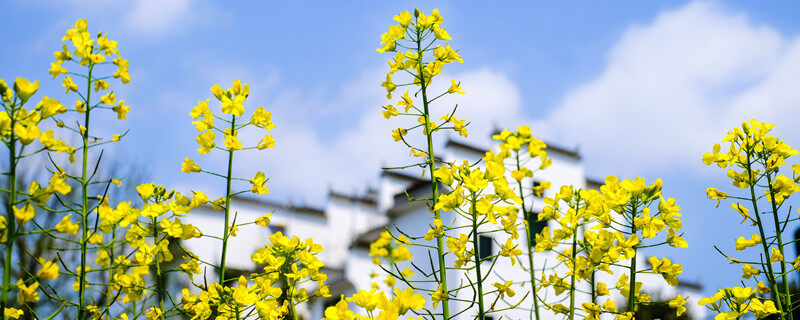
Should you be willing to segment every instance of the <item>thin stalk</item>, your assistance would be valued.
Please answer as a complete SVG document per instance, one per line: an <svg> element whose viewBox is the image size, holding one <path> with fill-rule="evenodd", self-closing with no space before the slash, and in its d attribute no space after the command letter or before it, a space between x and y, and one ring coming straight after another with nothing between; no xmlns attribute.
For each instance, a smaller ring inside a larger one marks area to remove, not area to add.
<svg viewBox="0 0 800 320"><path fill-rule="evenodd" d="M165 290L164 277L161 270L161 260L160 262L157 255L155 262L156 268L155 280L156 280L158 304L162 312L161 319L166 320L166 317L164 311L164 300ZM159 241L158 224L156 218L152 218L153 230L154 246L158 247Z"/></svg>
<svg viewBox="0 0 800 320"><path fill-rule="evenodd" d="M219 283L220 285L224 284L226 269L226 256L229 233L230 215L231 192L233 157L234 150L228 150L228 164L226 180L226 196L224 220L223 241L221 253L221 258L219 271L220 273ZM236 115L231 115L231 134L234 134L235 121Z"/></svg>
<svg viewBox="0 0 800 320"><path fill-rule="evenodd" d="M531 311L531 319L540 320L538 301L538 296L536 290L536 286L535 269L533 255L534 249L533 242L535 235L532 234L532 211L526 209L525 202L525 197L521 180L518 183L519 196L522 201L521 208L523 212L523 216L526 222L526 226L525 230L528 247L527 257L528 256L531 290L533 301L533 307ZM521 165L519 157L519 152L516 152L516 164L517 170L521 170Z"/></svg>
<svg viewBox="0 0 800 320"><path fill-rule="evenodd" d="M89 234L89 220L88 187L89 183L88 178L88 158L90 118L91 107L91 77L94 65L89 63L87 81L87 93L85 102L86 108L84 119L84 129L82 135L82 162L81 185L81 197L82 201L81 212L81 270L79 276L79 293L78 320L85 320L85 301L84 296L85 292L87 268L87 246Z"/></svg>
<svg viewBox="0 0 800 320"><path fill-rule="evenodd" d="M428 165L431 177L431 184L433 207L438 203L438 180L433 174L436 169L433 150L433 142L430 121L430 116L427 95L427 86L423 71L424 66L423 61L423 51L421 47L421 32L419 28L416 29L416 39L418 59L418 68L422 97L425 132L427 140L428 159ZM448 294L447 287L446 266L444 257L445 253L443 236L436 236L438 261L439 267L439 277L441 285L445 293ZM450 319L449 304L448 300L441 301L442 305L442 315L444 320ZM441 219L440 209L434 210L434 219Z"/></svg>
<svg viewBox="0 0 800 320"><path fill-rule="evenodd" d="M764 230L762 221L760 217L760 213L756 199L755 191L754 187L755 183L751 181L748 183L749 187L751 204L756 217L756 222L762 241L761 240L762 249L766 258L769 259L770 254L769 249L766 243L766 236ZM783 313L785 313L780 300L778 297L778 289L773 270L772 263L765 263L767 267L767 276L772 292L776 292L772 297L773 301L780 312L779 315L781 320L786 319ZM746 169L748 173L748 179L753 176L752 171L752 165L751 163L750 152L747 152L747 164Z"/></svg>
<svg viewBox="0 0 800 320"><path fill-rule="evenodd" d="M112 260L116 257L115 253L116 233L116 226L113 226L111 234L112 234L109 251L109 256ZM111 306L113 302L111 298L112 296L113 286L110 282L106 286L106 310L110 310ZM114 279L115 268L109 268L109 280Z"/></svg>
<svg viewBox="0 0 800 320"><path fill-rule="evenodd" d="M594 270L591 272L590 284L591 302L596 304L597 302L596 284L596 280L595 278L596 274Z"/></svg>
<svg viewBox="0 0 800 320"><path fill-rule="evenodd" d="M477 289L479 314L477 320L485 320L484 297L482 283L483 275L482 277L481 266L482 260L480 257L477 224L477 213L476 206L477 196L472 192L471 199L472 230L473 240L473 248L475 248L474 260L476 265L475 268Z"/></svg>
<svg viewBox="0 0 800 320"><path fill-rule="evenodd" d="M775 193L772 187L771 177L768 173L766 176L768 181L769 191L774 222L774 226L777 239L777 244L781 255L785 257L784 252L784 244L782 240L782 229L780 228L778 212L777 206L775 200ZM787 277L786 266L786 262L784 258L780 263L782 280L784 287L785 303L787 311L792 309L791 294ZM793 319L793 312L785 312L789 314L788 319ZM775 294L778 295L781 293L776 291Z"/></svg>
<svg viewBox="0 0 800 320"><path fill-rule="evenodd" d="M9 150L9 174L7 182L7 186L9 193L6 205L7 229L7 237L5 245L5 254L3 268L4 269L3 278L2 292L0 300L0 304L3 310L9 306L8 301L11 284L10 278L13 253L13 246L15 242L16 234L16 219L13 213L13 208L16 201L17 186L16 185L16 138L12 131L10 137L8 146ZM14 128L15 124L15 109L12 103L11 123L9 127Z"/></svg>
<svg viewBox="0 0 800 320"><path fill-rule="evenodd" d="M629 291L628 298L628 311L635 314L636 300L635 302L636 286L636 271L637 245L633 245L633 256L631 259L630 267L629 271L630 275ZM634 221L638 207L635 199L634 204L632 208L631 215L631 236L636 235L636 227Z"/></svg>
<svg viewBox="0 0 800 320"><path fill-rule="evenodd" d="M573 230L571 259L572 261L572 269L570 283L570 310L569 319L574 320L575 308L575 297L576 289L575 284L576 280L577 254L577 238L578 230L577 219L576 224ZM578 206L576 203L576 215L577 213Z"/></svg>

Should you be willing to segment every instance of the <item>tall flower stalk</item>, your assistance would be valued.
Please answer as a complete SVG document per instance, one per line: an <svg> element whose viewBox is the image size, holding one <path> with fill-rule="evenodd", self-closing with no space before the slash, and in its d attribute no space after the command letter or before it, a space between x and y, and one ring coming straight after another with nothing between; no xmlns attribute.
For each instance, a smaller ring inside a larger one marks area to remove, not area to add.
<svg viewBox="0 0 800 320"><path fill-rule="evenodd" d="M539 185L535 186L532 180L534 173L527 165L532 165L540 171L552 165L552 161L547 158L546 144L532 135L529 126L518 126L516 133L505 129L492 138L500 142L500 153L495 157L493 165L502 165L511 168L511 177L516 181L517 195L521 201L520 208L523 214L523 221L522 225L525 229L526 253L528 265L528 270L532 299L531 313L530 318L540 320L539 302L540 298L537 289L536 270L534 261L535 251L535 236L540 230L534 229L534 223L538 222L539 217L534 212L530 197L542 197L545 190L549 188L551 182L545 181L539 181ZM526 184L532 186L526 188Z"/></svg>
<svg viewBox="0 0 800 320"><path fill-rule="evenodd" d="M784 209L789 198L800 190L800 165L793 165L788 169L786 161L790 156L797 155L798 151L771 134L774 124L750 120L729 131L723 141L728 147L724 153L720 144L715 144L712 151L703 155L702 160L705 165L715 164L721 168L728 168L727 175L731 180L733 186L742 190L732 195L713 187L707 188L707 195L719 205L722 200L731 199L730 206L742 219L741 223L749 222L756 231L748 238L743 236L736 239L734 244L737 251L743 251L755 246L760 249L761 261L742 261L718 249L731 263L742 265L743 286L719 289L715 295L703 299L699 302L713 311L721 313L726 312L739 318L751 311L758 318L777 313L781 320L793 319L794 304L789 284L789 274L800 267L800 259L790 262L784 259L787 243L783 238L785 228L793 219L789 217L789 209ZM792 178L785 175L790 168Z"/></svg>
<svg viewBox="0 0 800 320"><path fill-rule="evenodd" d="M434 97L430 95L430 87L435 77L440 74L445 64L457 61L463 62L459 54L448 45L437 44L451 39L446 30L440 26L444 20L435 9L430 16L416 9L413 15L405 10L393 18L398 24L390 27L387 33L381 35L382 45L378 52L395 52L394 59L388 62L391 68L383 85L386 90L388 99L392 99L392 94L398 87L413 86L417 88L414 97L418 98L419 104L415 104L408 91L404 93L401 101L397 102L397 107L403 107L402 113L393 105L384 106L383 114L387 119L394 116L409 116L417 119L419 124L410 128L397 127L392 133L395 141L401 141L411 149L412 157L421 157L423 161L405 168L416 166L424 169L431 178L431 198L427 200L432 208L434 221L442 221L442 212L435 208L440 200L439 180L432 175L437 169L437 161L435 157L434 134L437 130L450 128L466 136L465 123L453 116L455 109L442 117L443 122L437 125L434 121L432 102L447 94L462 93L459 84L453 79L448 90ZM436 281L441 290L448 292L447 271L445 255L444 233L434 237L437 254ZM409 130L420 129L425 140L423 148L416 147L406 140L405 136ZM397 85L393 82L392 78L396 71L402 71L411 76L410 82ZM443 319L451 319L450 303L446 300L442 302L441 315Z"/></svg>

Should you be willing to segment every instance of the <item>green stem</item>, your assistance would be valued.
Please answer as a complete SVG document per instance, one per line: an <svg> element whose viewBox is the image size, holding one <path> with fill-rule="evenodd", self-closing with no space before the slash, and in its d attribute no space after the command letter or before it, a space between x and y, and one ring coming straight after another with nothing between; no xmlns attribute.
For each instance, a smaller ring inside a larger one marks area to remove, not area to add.
<svg viewBox="0 0 800 320"><path fill-rule="evenodd" d="M161 319L166 320L164 309L165 286L164 281L164 277L161 271L161 265L162 261L159 260L158 255L156 255L155 263L156 267L156 272L155 277L157 289L158 306L162 312ZM159 243L158 223L156 218L152 218L153 230L154 246L158 247ZM163 254L160 255L163 257Z"/></svg>
<svg viewBox="0 0 800 320"><path fill-rule="evenodd" d="M595 278L596 274L594 270L593 270L591 274L590 282L591 288L590 290L591 294L591 302L597 304L596 280Z"/></svg>
<svg viewBox="0 0 800 320"><path fill-rule="evenodd" d="M519 196L522 202L521 207L526 224L526 237L528 246L528 250L527 254L528 258L532 297L533 299L533 308L531 311L531 319L540 320L538 301L538 295L536 291L536 286L535 269L533 255L535 248L533 244L535 236L532 232L532 210L527 210L525 204L525 197L521 180L518 182ZM516 164L517 170L521 170L521 165L519 157L519 150L516 153Z"/></svg>
<svg viewBox="0 0 800 320"><path fill-rule="evenodd" d="M87 270L87 246L89 234L89 220L88 187L89 183L88 178L88 159L89 137L89 130L91 106L91 78L94 65L89 63L87 81L87 92L85 104L86 108L84 119L84 129L82 135L82 162L81 185L81 197L82 201L81 212L81 270L79 276L79 293L78 320L85 320L85 300L84 296L85 292Z"/></svg>
<svg viewBox="0 0 800 320"><path fill-rule="evenodd" d="M16 235L16 219L13 213L14 205L16 201L16 195L17 191L16 186L16 138L12 131L10 137L8 146L9 150L9 175L7 180L9 193L6 205L7 226L6 231L5 254L3 268L4 269L3 278L2 293L0 298L1 312L9 306L8 300L10 291L12 286L10 280L13 255L13 251ZM15 109L12 104L11 122L10 126L12 129L15 125Z"/></svg>
<svg viewBox="0 0 800 320"><path fill-rule="evenodd" d="M769 249L766 243L766 236L764 230L762 221L760 217L760 212L758 208L753 181L748 181L750 193L751 194L750 198L754 213L756 217L756 224L758 228L761 239L762 249L767 260L769 260L770 254ZM765 263L767 267L767 272L766 276L772 290L775 294L772 295L773 301L775 303L777 310L781 311L779 314L781 320L785 320L784 311L780 300L778 297L778 290L772 266L772 263ZM748 175L748 180L753 176L750 154L748 150L747 155L747 164L746 168Z"/></svg>
<svg viewBox="0 0 800 320"><path fill-rule="evenodd" d="M628 300L628 311L635 314L636 304L636 269L637 261L636 261L638 252L637 251L637 244L632 247L633 251L633 256L631 259L630 270L629 268L630 278ZM631 213L631 237L637 234L635 225L634 221L637 213L638 205L635 199L634 202Z"/></svg>
<svg viewBox="0 0 800 320"><path fill-rule="evenodd" d="M569 319L574 320L575 308L575 297L576 289L575 284L576 280L577 254L577 238L578 230L577 219L576 224L573 230L572 245L571 243L572 248L571 257L572 265L572 269L570 283L570 312ZM576 216L577 214L578 206L576 202Z"/></svg>
<svg viewBox="0 0 800 320"><path fill-rule="evenodd" d="M782 282L784 286L785 302L788 319L793 319L793 312L791 312L792 307L791 294L787 277L785 256L784 253L784 244L782 240L782 231L780 227L777 206L775 200L775 193L772 187L771 176L767 174L767 178L771 203L772 212L773 212L774 225L777 241L778 248L781 254L785 258L780 262ZM781 293L776 291L774 295L778 295Z"/></svg>
<svg viewBox="0 0 800 320"><path fill-rule="evenodd" d="M219 283L221 285L225 283L226 263L226 255L228 242L230 223L231 186L232 180L233 157L234 150L230 149L228 151L228 165L226 179L226 195L224 220L223 241L221 254L221 258L219 272L220 272ZM231 134L234 134L235 121L236 115L231 115Z"/></svg>
<svg viewBox="0 0 800 320"><path fill-rule="evenodd" d="M477 320L485 320L484 299L483 294L481 265L482 261L479 250L477 216L476 204L477 196L472 192L471 197L472 234L473 236L474 260L476 265L475 267L478 301L479 314Z"/></svg>
<svg viewBox="0 0 800 320"><path fill-rule="evenodd" d="M418 27L416 30L416 39L418 59L418 70L422 96L425 133L427 139L428 161L428 165L431 177L432 200L433 202L432 208L434 208L438 202L438 180L433 174L436 168L433 150L433 142L430 121L430 116L427 95L427 86L423 71L424 66L422 58L423 54L421 46L421 31ZM443 235L436 235L438 263L439 265L439 278L443 290L447 295L448 291L447 286L445 255ZM442 312L443 320L447 320L450 318L449 313L449 299L442 301ZM434 209L434 218L441 220L440 210Z"/></svg>

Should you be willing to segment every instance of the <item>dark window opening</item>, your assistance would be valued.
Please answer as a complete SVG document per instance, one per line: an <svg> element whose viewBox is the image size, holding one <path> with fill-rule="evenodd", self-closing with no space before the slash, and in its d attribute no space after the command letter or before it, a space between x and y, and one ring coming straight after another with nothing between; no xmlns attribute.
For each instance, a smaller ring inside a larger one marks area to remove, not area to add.
<svg viewBox="0 0 800 320"><path fill-rule="evenodd" d="M325 300L323 304L323 313L328 307L332 307L336 305L340 300L340 298L328 298L330 299Z"/></svg>
<svg viewBox="0 0 800 320"><path fill-rule="evenodd" d="M534 189L538 187L541 185L541 181L535 180L533 180L532 187L534 188L533 195L538 198L542 198L543 196L543 190L541 194L537 194L536 189Z"/></svg>
<svg viewBox="0 0 800 320"><path fill-rule="evenodd" d="M535 236L541 232L548 225L548 221L544 220L540 221L538 220L539 212L531 211L528 216L528 224L530 236L530 245L534 247L536 243Z"/></svg>
<svg viewBox="0 0 800 320"><path fill-rule="evenodd" d="M481 261L490 257L493 255L492 240L491 236L479 235L478 238L478 246L479 244L478 252L478 256Z"/></svg>
<svg viewBox="0 0 800 320"><path fill-rule="evenodd" d="M286 227L281 225L270 225L269 228L272 234L279 232L280 232L284 235L286 235Z"/></svg>

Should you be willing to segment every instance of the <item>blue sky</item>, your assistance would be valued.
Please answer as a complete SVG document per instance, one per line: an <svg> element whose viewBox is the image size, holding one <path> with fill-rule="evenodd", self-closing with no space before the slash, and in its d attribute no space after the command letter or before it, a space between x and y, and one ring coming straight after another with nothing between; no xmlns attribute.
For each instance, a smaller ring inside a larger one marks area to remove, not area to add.
<svg viewBox="0 0 800 320"><path fill-rule="evenodd" d="M740 268L726 265L711 247L711 242L732 250L734 237L745 233L728 207L717 209L704 197L705 186L728 187L722 171L701 165L700 156L731 127L754 116L777 124L776 132L791 144L800 144L800 129L793 121L800 105L800 39L800 4L793 2L704 2L666 1L504 2L501 7L483 2L426 1L421 9L439 8L465 63L448 69L448 75L461 80L467 93L461 106L467 118L473 120L473 139L486 139L479 133L495 126L533 125L534 133L561 145L580 147L590 175L599 178L611 174L664 179L666 194L676 198L683 209L689 250L661 253L685 265L684 279L701 281L709 291L722 285L735 285ZM377 113L385 101L380 87L387 57L374 51L393 14L421 4L400 1L326 2L212 2L196 0L89 1L5 1L0 7L0 29L5 31L0 53L0 76L8 80L18 76L42 80L42 94L59 97L59 82L50 80L47 70L64 31L78 18L88 18L90 30L102 29L120 43L120 53L131 61L132 84L116 89L132 108L127 122L110 121L97 124L104 130L119 132L121 128L133 128L127 140L113 148L114 157L140 163L155 181L179 187L196 186L213 189L210 181L180 174L179 166L184 156L196 157L195 132L187 115L192 105L211 96L207 88L217 82L227 87L236 78L253 86L249 107L263 105L274 114L277 149L260 155L242 158L242 174L259 168L273 178L271 198L321 204L329 187L348 192L358 192L375 179L378 165L406 155L404 150L390 143L389 126ZM711 272L703 267L710 264L719 268Z"/></svg>

